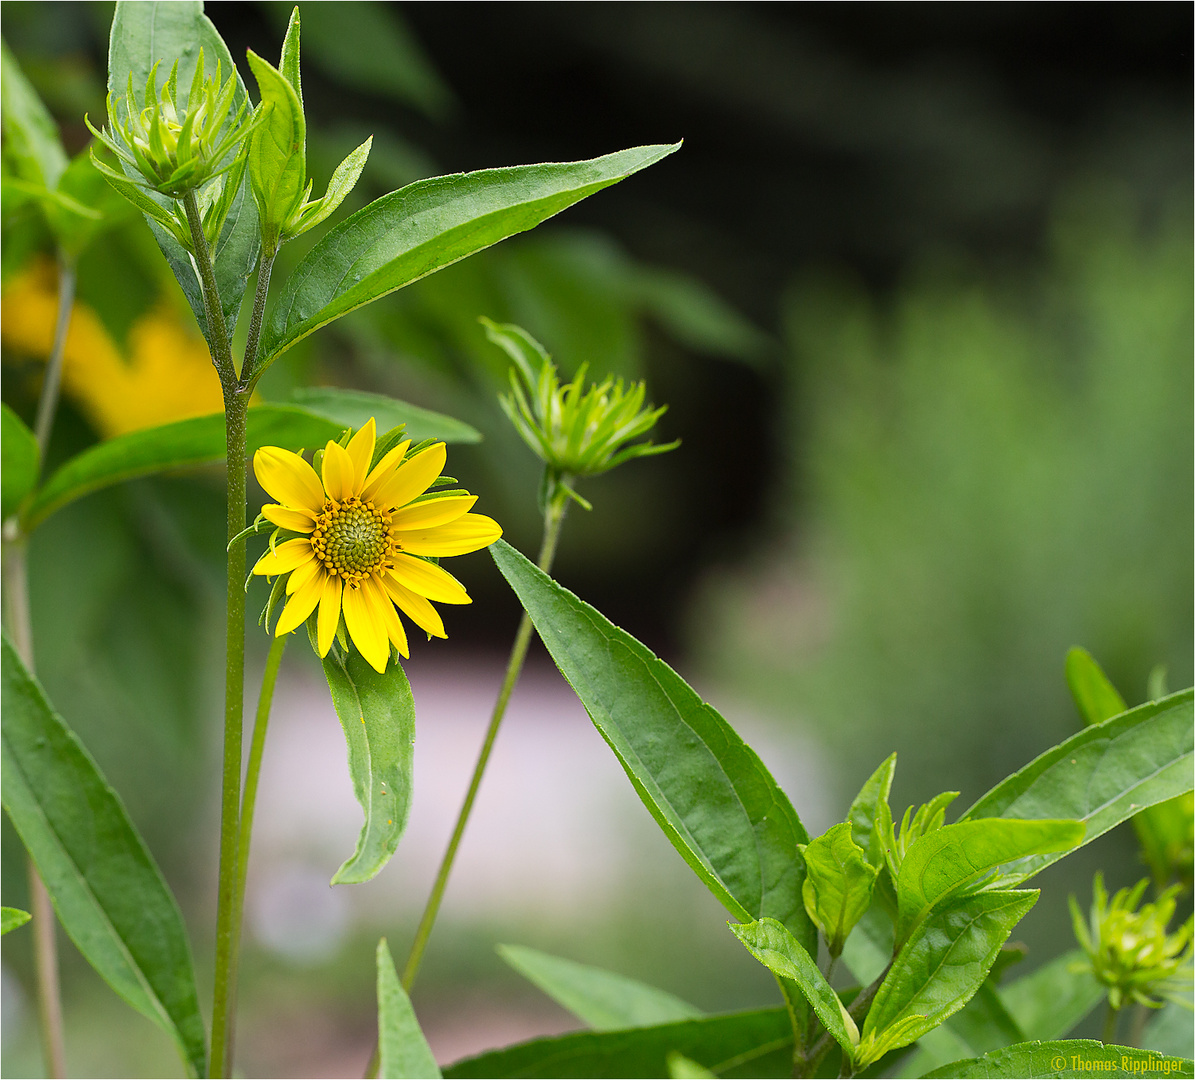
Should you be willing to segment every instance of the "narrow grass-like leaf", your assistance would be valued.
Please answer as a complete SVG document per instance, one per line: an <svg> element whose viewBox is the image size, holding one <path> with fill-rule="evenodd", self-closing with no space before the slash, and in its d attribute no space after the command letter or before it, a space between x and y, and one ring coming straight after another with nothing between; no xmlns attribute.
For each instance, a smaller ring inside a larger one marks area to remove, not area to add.
<svg viewBox="0 0 1195 1080"><path fill-rule="evenodd" d="M6 43L0 42L0 113L4 126L6 164L20 179L38 184L52 191L67 166L68 158L60 140L57 125L22 72Z"/></svg>
<svg viewBox="0 0 1195 1080"><path fill-rule="evenodd" d="M1049 750L981 797L963 816L963 820L993 817L1028 819L1074 819L1087 824L1083 842L1088 843L1144 808L1192 790L1193 726L1192 689L1188 689L1157 701L1150 702L1087 728ZM1062 852L1030 856L1009 868L1026 877L1061 858Z"/></svg>
<svg viewBox="0 0 1195 1080"><path fill-rule="evenodd" d="M661 1077L668 1074L667 1055L675 1051L725 1077L789 1077L792 1072L792 1031L786 1009L778 1008L699 1018L653 1027L604 1032L584 1032L530 1041L458 1061L442 1070L447 1078L538 1077L619 1078Z"/></svg>
<svg viewBox="0 0 1195 1080"><path fill-rule="evenodd" d="M0 517L6 519L14 513L36 485L39 463L39 455L36 439L33 433L7 404L0 403Z"/></svg>
<svg viewBox="0 0 1195 1080"><path fill-rule="evenodd" d="M897 942L903 942L934 904L974 883L984 874L1003 864L1038 854L1071 850L1083 840L1083 824L1075 821L1036 820L1027 821L992 818L966 821L943 827L917 839L904 856L897 883L898 912Z"/></svg>
<svg viewBox="0 0 1195 1080"><path fill-rule="evenodd" d="M330 230L311 250L289 278L270 311L262 338L263 365L321 326L384 295L512 235L529 229L582 199L662 159L677 149L678 145L638 147L584 162L520 166L431 178L417 182L373 202Z"/></svg>
<svg viewBox="0 0 1195 1080"><path fill-rule="evenodd" d="M785 924L808 953L816 949L816 933L804 909L801 893L804 870L795 846L809 837L788 800L754 752L743 743L730 725L668 666L643 645L551 579L507 543L498 540L489 551L517 595L558 666L577 693L595 725L620 760L637 793L679 853L731 913L745 923L769 916Z"/></svg>
<svg viewBox="0 0 1195 1080"><path fill-rule="evenodd" d="M1086 725L1099 723L1127 710L1127 704L1090 653L1080 647L1073 647L1067 654L1065 665L1066 678L1077 708Z"/></svg>
<svg viewBox="0 0 1195 1080"><path fill-rule="evenodd" d="M249 97L227 47L212 23L204 14L200 0L171 0L167 2L117 1L110 37L108 91L123 100L130 76L140 94L156 61L163 62L158 74L159 84L178 58L178 86L190 87L201 47L206 74L213 74L219 61L222 79L235 74L234 113ZM259 223L254 201L243 182L238 190L213 253L217 285L229 334L233 330L250 274L256 265L260 247ZM199 281L189 255L149 213L146 218L193 311L205 337L209 337ZM169 212L174 200L147 191L146 196ZM235 156L239 148L233 146L225 160Z"/></svg>
<svg viewBox="0 0 1195 1080"><path fill-rule="evenodd" d="M223 461L226 451L224 414L218 413L137 431L100 442L67 461L47 480L23 514L23 525L30 531L65 504L85 495L117 483L166 470L186 468ZM345 425L296 405L262 405L249 409L247 438L249 455L262 445L275 445L295 450L316 445L339 437Z"/></svg>
<svg viewBox="0 0 1195 1080"><path fill-rule="evenodd" d="M885 1032L906 1024L900 1039L886 1046L886 1052L910 1044L960 1010L980 988L1010 931L1037 901L1038 891L992 890L950 902L932 911L898 954L872 1004L863 1027L864 1044L870 1037L882 1041Z"/></svg>
<svg viewBox="0 0 1195 1080"><path fill-rule="evenodd" d="M482 434L470 425L448 416L379 394L326 387L296 388L291 398L306 411L326 418L344 427L360 429L370 417L375 417L378 432L382 433L401 424L406 424L406 435L416 444L428 438L452 444L467 444L481 442Z"/></svg>
<svg viewBox="0 0 1195 1080"><path fill-rule="evenodd" d="M974 1059L953 1062L926 1074L924 1078L953 1078L959 1080L986 1078L993 1080L1046 1080L1050 1078L1075 1078L1096 1076L1118 1078L1153 1076L1188 1078L1195 1076L1195 1065L1188 1059L1162 1057L1155 1052L1085 1039L1048 1042L1027 1042L996 1050Z"/></svg>
<svg viewBox="0 0 1195 1080"><path fill-rule="evenodd" d="M92 758L50 705L41 688L24 667L6 634L2 644L2 804L36 865L64 929L91 965L124 1000L171 1035L193 1074L204 1076L205 1040L188 940L176 902L115 792L109 787Z"/></svg>
<svg viewBox="0 0 1195 1080"><path fill-rule="evenodd" d="M846 1016L839 999L812 957L783 925L773 919L763 919L746 925L729 924L731 929L752 955L773 973L796 983L824 1027L846 1052L851 1054L859 1033L848 1031Z"/></svg>
<svg viewBox="0 0 1195 1080"><path fill-rule="evenodd" d="M322 662L335 708L347 738L349 767L355 794L366 818L354 854L336 871L331 884L365 882L377 874L393 854L405 827L411 799L415 729L415 710L410 685L400 664L391 662L384 674L378 672L354 650L345 655L334 647Z"/></svg>
<svg viewBox="0 0 1195 1080"><path fill-rule="evenodd" d="M1029 1040L1050 1040L1064 1037L1090 1013L1106 996L1106 988L1096 980L1091 971L1080 967L1085 955L1081 950L1074 949L1054 958L1031 973L1002 987L998 991L1009 1012Z"/></svg>
<svg viewBox="0 0 1195 1080"><path fill-rule="evenodd" d="M398 978L386 940L382 937L376 950L378 1018L378 1044L379 1066L376 1076L384 1080L439 1080L441 1073L416 1017L409 998Z"/></svg>
<svg viewBox="0 0 1195 1080"><path fill-rule="evenodd" d="M550 997L594 1030L608 1030L655 1025L702 1016L701 1011L672 994L619 974L544 953L523 946L499 945L496 949L506 962Z"/></svg>
<svg viewBox="0 0 1195 1080"><path fill-rule="evenodd" d="M0 937L30 921L31 917L30 913L16 908L4 906L0 908Z"/></svg>

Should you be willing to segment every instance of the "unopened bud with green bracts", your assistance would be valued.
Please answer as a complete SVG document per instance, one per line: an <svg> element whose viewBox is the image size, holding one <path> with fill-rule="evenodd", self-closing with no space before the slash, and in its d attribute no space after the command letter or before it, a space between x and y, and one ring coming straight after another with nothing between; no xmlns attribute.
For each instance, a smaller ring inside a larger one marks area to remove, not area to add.
<svg viewBox="0 0 1195 1080"><path fill-rule="evenodd" d="M628 384L608 376L601 383L585 386L586 364L582 364L572 382L560 385L556 368L546 350L522 328L512 324L498 324L482 318L488 338L505 351L515 364L510 370L511 394L498 396L501 406L524 441L546 465L542 503L561 491L588 509L591 505L572 488L572 480L604 473L628 460L667 452L679 445L679 440L663 445L631 441L649 432L668 407L644 406L646 390L643 381Z"/></svg>

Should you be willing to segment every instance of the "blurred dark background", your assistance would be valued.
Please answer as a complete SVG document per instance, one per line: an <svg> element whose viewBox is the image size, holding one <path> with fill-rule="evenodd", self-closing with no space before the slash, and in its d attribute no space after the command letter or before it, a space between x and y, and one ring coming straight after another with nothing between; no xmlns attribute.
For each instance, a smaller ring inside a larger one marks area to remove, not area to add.
<svg viewBox="0 0 1195 1080"><path fill-rule="evenodd" d="M961 809L997 780L1078 726L1061 674L1066 647L1085 644L1135 704L1150 671L1165 664L1171 689L1191 682L1191 7L1177 4L318 4L302 5L304 94L317 192L346 152L372 133L375 147L351 208L424 175L527 162L587 158L639 143L686 141L678 153L540 227L338 322L287 354L261 388L271 398L309 382L371 388L464 418L486 435L480 447L452 451L452 468L523 551L536 547L535 463L494 406L506 366L476 325L478 314L523 323L563 367L647 379L650 400L670 405L657 438L684 440L681 449L588 484L593 513L572 512L556 569L561 580L671 661L723 710L826 764L824 791L789 793L816 831L840 817L858 784L892 748L901 753L893 809L957 786ZM38 658L45 684L114 781L200 926L210 865L195 847L211 820L222 520L218 482L201 476L142 483L77 504L38 533L32 551ZM3 3L2 32L76 151L86 144L81 114L102 115L108 4ZM132 351L138 319L163 304L187 321L141 224L130 221L82 259L80 293L118 348ZM1044 959L1066 930L1065 892L1089 893L1091 871L1103 865L1113 888L1141 876L1127 828L1056 870L1023 935ZM519 613L486 555L460 562L475 606L450 620L445 656L495 656L506 648ZM212 2L206 10L239 58L247 46L274 60L290 6ZM34 221L6 222L3 253L6 296L45 246ZM6 334L4 399L28 415L36 388L36 357ZM105 433L84 396L65 403L56 455ZM451 964L427 969L431 988L478 977L464 944L495 937L464 919ZM743 989L720 953L721 1008L770 999L766 985ZM626 971L683 990L683 959L671 964ZM20 876L6 831L5 890ZM626 963L653 952L625 946ZM292 266L306 245L283 249Z"/></svg>

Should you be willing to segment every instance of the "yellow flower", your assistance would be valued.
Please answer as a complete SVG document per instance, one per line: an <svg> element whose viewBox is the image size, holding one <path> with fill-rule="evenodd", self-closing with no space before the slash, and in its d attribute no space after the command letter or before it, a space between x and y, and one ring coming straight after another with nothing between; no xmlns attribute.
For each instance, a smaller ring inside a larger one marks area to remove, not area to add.
<svg viewBox="0 0 1195 1080"><path fill-rule="evenodd" d="M392 643L403 657L409 656L406 636L395 605L430 636L446 637L442 621L430 601L463 605L472 602L457 579L426 558L460 555L485 547L501 536L501 527L489 517L469 512L477 497L460 491L424 495L446 465L446 445L438 442L407 458L409 440L396 445L370 470L377 435L373 418L342 447L330 441L324 449L320 475L298 454L276 447L263 447L254 454L254 470L260 485L279 502L263 506L263 516L278 527L301 535L278 544L255 564L253 574L272 576L290 573L285 592L290 597L275 626L276 636L293 631L318 608L316 636L319 654L326 657L343 614L348 633L364 658L379 672L385 671Z"/></svg>

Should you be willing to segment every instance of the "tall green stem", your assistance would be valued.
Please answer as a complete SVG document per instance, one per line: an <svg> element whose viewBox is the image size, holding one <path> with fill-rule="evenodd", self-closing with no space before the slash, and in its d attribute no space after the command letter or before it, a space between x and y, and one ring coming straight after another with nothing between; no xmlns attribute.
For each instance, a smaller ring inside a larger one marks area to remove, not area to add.
<svg viewBox="0 0 1195 1080"><path fill-rule="evenodd" d="M53 342L47 365L35 423L35 434L43 464L53 424L59 393L66 341L73 305L76 281L76 276L73 262L63 255L59 255L58 304Z"/></svg>
<svg viewBox="0 0 1195 1080"><path fill-rule="evenodd" d="M1106 1010L1103 1023L1101 1037L1101 1041L1106 1044L1115 1042L1115 1037L1120 1011L1112 1006L1111 1000L1109 999Z"/></svg>

